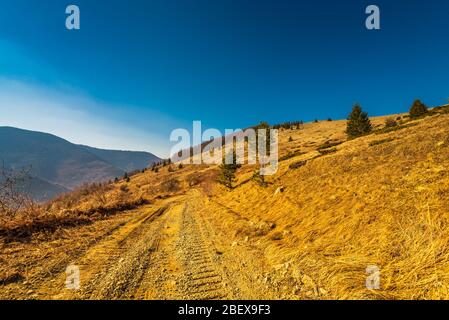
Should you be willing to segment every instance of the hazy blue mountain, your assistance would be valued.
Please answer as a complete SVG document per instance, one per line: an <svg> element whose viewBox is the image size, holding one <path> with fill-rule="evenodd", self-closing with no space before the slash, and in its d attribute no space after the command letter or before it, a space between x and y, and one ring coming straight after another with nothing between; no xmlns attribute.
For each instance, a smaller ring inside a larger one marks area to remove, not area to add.
<svg viewBox="0 0 449 320"><path fill-rule="evenodd" d="M139 152L104 150L77 145L51 134L31 131L9 127L0 127L0 167L2 163L6 168L17 170L28 169L33 179L31 190L36 199L48 198L86 183L109 180L123 175L125 171L131 171L145 168L153 161L160 160L151 153Z"/></svg>
<svg viewBox="0 0 449 320"><path fill-rule="evenodd" d="M140 170L149 166L153 163L162 160L154 155L150 153L146 152L126 151L108 150L100 149L81 145L84 149L100 158L105 160L109 163L122 170L127 172L131 172L136 170Z"/></svg>

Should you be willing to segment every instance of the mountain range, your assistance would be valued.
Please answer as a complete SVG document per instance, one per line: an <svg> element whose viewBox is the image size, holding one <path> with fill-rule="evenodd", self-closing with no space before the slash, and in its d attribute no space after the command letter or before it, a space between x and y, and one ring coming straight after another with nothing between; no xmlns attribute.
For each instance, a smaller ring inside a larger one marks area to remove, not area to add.
<svg viewBox="0 0 449 320"><path fill-rule="evenodd" d="M31 180L27 187L34 199L38 201L44 201L71 190L85 183L99 182L122 176L126 172L130 172L143 169L161 159L151 153L145 152L110 150L99 149L83 145L78 145L51 134L26 130L10 127L0 127L0 161L7 170L26 170L30 172Z"/></svg>

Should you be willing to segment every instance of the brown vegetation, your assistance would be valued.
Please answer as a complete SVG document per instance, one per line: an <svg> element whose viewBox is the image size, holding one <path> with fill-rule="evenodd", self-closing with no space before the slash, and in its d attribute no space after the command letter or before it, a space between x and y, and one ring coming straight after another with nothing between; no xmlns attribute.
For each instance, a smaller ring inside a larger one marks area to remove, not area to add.
<svg viewBox="0 0 449 320"><path fill-rule="evenodd" d="M4 241L30 240L27 250L36 246L48 250L45 237L37 243L38 235L52 233L59 239L61 230L72 229L76 242L84 227L97 235L108 230L109 221L115 221L114 228L118 228L120 217L130 215L140 224L149 219L148 206L158 208L171 202L186 209L167 210L166 220L171 229L154 229L171 236L187 223L170 224L172 212L176 212L176 221L195 216L198 210L207 218L207 227L201 223L202 235L207 234L212 242L220 243L218 249L227 269L257 286L268 287L263 293L268 298L315 299L449 299L449 228L448 203L449 177L448 173L449 135L447 107L430 109L425 118L416 119L395 115L397 126L385 126L387 117L369 118L375 131L348 141L346 135L346 121L324 121L304 124L299 128L280 126L280 161L278 173L262 179L255 174L256 167L244 165L236 172L232 190L216 183L219 166L159 165L142 173L135 174L130 181L86 186L44 205L25 205L0 226L0 238ZM26 273L18 262L10 261L7 268L0 269L0 286L12 286L26 278ZM381 290L370 290L365 287L366 270L369 265L377 265L381 273ZM25 243L7 245L17 261L28 261L38 253L25 253ZM244 297L257 298L258 294L245 287L240 292ZM139 239L131 224L118 234L128 233ZM263 268L264 277L253 279L251 271L258 276ZM244 265L234 259L230 252L237 255ZM244 259L247 254L258 259Z"/></svg>

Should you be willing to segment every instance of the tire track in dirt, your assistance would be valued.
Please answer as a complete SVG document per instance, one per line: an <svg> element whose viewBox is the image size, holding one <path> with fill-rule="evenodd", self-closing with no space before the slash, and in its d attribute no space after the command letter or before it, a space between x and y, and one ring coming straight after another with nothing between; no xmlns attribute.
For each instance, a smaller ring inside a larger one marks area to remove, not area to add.
<svg viewBox="0 0 449 320"><path fill-rule="evenodd" d="M228 229L218 233L217 226L211 218L204 201L198 193L192 192L169 210L166 214L166 220L160 236L161 240L159 250L152 255L152 260L134 297L136 299L154 299L199 300L256 298L261 295L268 297L268 283L262 283L266 275L261 253L247 244L241 244L237 247L233 238L229 236Z"/></svg>
<svg viewBox="0 0 449 320"><path fill-rule="evenodd" d="M134 292L139 285L148 266L151 260L151 254L157 251L159 247L161 230L163 228L165 219L163 218L156 221L168 208L162 207L153 214L143 221L142 226L134 232L132 236L123 240L120 242L121 250L118 260L108 267L85 286L83 296L87 294L90 299L127 299L132 298Z"/></svg>
<svg viewBox="0 0 449 320"><path fill-rule="evenodd" d="M45 281L37 290L39 298L52 299L151 299L198 300L254 298L259 296L268 297L270 290L267 283L261 283L266 275L262 255L247 243L237 243L229 230L216 221L216 213L212 216L210 210L214 208L207 204L198 192L193 192L180 198L168 200L158 207L146 206L136 211L136 216L89 248L84 254L71 262L80 268L81 286L79 290L70 290L65 288L66 273L61 271L57 276Z"/></svg>
<svg viewBox="0 0 449 320"><path fill-rule="evenodd" d="M217 252L212 244L205 235L202 225L197 220L198 214L193 212L189 204L186 204L182 214L182 227L179 242L179 246L181 259L185 272L185 281L181 289L188 298L198 300L225 299L231 298L230 292L226 288L225 276L223 272L211 256Z"/></svg>
<svg viewBox="0 0 449 320"><path fill-rule="evenodd" d="M206 240L202 229L197 220L197 212L189 208L190 198L186 198L185 203L174 206L166 215L166 221L160 235L160 249L152 257L152 261L134 298L139 299L173 299L178 300L183 299L194 300L223 299L231 297L229 293L225 288L224 276L220 268L214 260L212 255L216 252L210 242Z"/></svg>

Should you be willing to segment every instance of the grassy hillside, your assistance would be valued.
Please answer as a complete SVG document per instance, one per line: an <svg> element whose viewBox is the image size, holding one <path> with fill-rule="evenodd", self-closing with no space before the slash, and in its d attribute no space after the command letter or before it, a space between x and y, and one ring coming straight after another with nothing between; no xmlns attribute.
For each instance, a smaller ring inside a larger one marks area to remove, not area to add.
<svg viewBox="0 0 449 320"><path fill-rule="evenodd" d="M238 173L238 186L230 192L219 185L202 189L209 197L209 210L237 240L246 241L253 236L265 249L266 254L275 266L286 262L292 265L300 281L306 282L310 290L302 292L302 298L399 298L449 298L449 244L448 209L449 181L449 139L448 114L443 113L411 122L405 117L399 120L405 122L385 134L382 130L387 117L372 118L376 132L347 142L344 132L347 121L325 121L307 124L300 130L280 130L280 157L284 159L277 174L268 178L269 186L265 188L250 180L254 168L243 166ZM169 176L185 182L195 172L216 172L217 168L198 169L190 167L173 173L149 173L134 177L131 186L149 193L157 191L152 184ZM366 268L370 265L377 265L381 271L382 290L367 290L365 286ZM306 161L306 165L293 170L291 164ZM274 225L274 229L264 230L263 225ZM333 150L328 154L319 151L327 148ZM223 208L236 214L223 214ZM280 186L285 192L275 194Z"/></svg>
<svg viewBox="0 0 449 320"><path fill-rule="evenodd" d="M267 279L272 279L273 287L285 288L289 298L308 299L425 299L434 298L449 299L449 159L449 115L446 107L436 109L428 117L412 120L403 115L394 115L398 120L398 126L388 129L384 128L385 117L372 118L374 133L348 141L344 133L346 121L326 121L306 124L302 129L280 130L280 167L277 174L267 178L268 185L264 188L251 179L255 167L243 166L237 173L237 186L230 191L215 182L219 170L218 166L167 165L132 176L130 182L122 181L115 184L80 191L61 198L49 205L48 209L60 217L78 217L84 224L87 220L93 222L112 213L120 213L123 208L138 206L140 202L156 204L172 197L186 195L198 200L212 225L234 245L243 245L260 250L273 272ZM381 290L368 290L365 285L367 267L373 265L380 269Z"/></svg>
<svg viewBox="0 0 449 320"><path fill-rule="evenodd" d="M448 210L449 180L448 167L449 141L448 114L412 122L413 126L383 134L373 134L338 145L334 153L316 158L317 150L310 150L305 154L282 162L280 173L271 180L272 184L267 188L262 188L252 182L244 184L232 191L219 193L213 201L237 213L242 218L256 225L267 221L277 226L263 238L267 255L275 264L290 263L299 273L300 279L306 279L311 290L302 297L320 297L319 287L327 298L391 298L396 299L449 298L448 284L449 280L449 215ZM312 125L300 134L312 141L334 139L337 133L343 129L341 122ZM367 276L365 270L370 264L380 267L382 290L367 290L363 284ZM289 148L310 148L309 144L305 144L299 139L289 144ZM305 165L297 169L292 169L288 166L296 161L310 159ZM215 206L216 217L226 221L226 217L221 215L219 206ZM282 186L285 191L275 195L276 189ZM283 132L284 138L291 133Z"/></svg>

